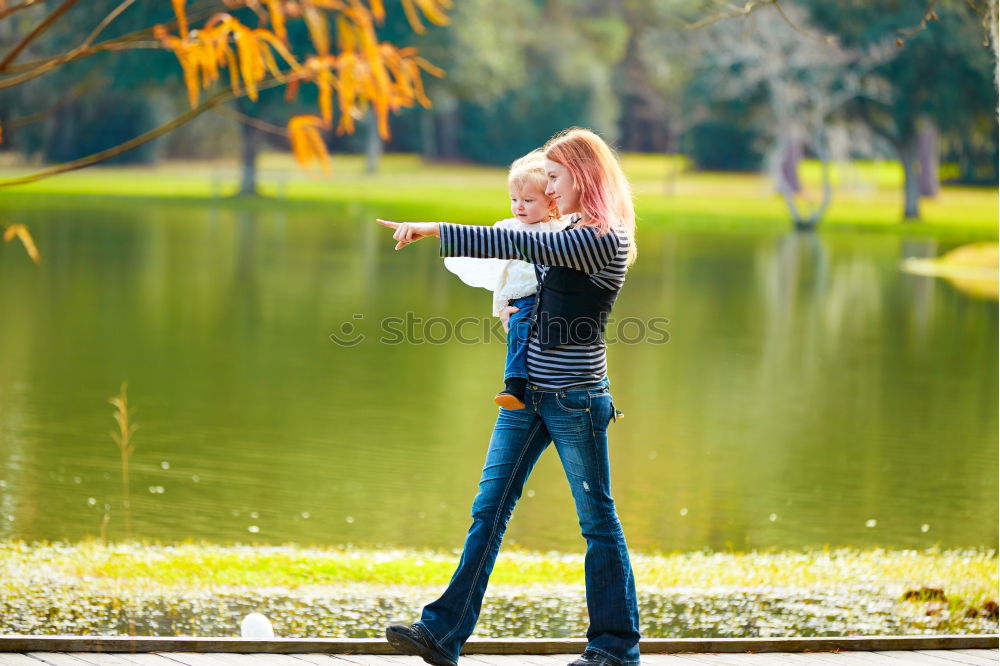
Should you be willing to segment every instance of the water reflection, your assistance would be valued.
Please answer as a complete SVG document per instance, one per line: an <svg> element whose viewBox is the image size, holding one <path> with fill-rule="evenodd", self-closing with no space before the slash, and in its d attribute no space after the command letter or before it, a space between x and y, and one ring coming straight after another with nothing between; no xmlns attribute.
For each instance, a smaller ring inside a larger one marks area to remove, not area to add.
<svg viewBox="0 0 1000 666"><path fill-rule="evenodd" d="M488 293L465 287L442 268L432 245L395 254L364 210L232 211L168 206L19 211L47 255L39 269L13 252L0 263L2 284L18 286L0 292L0 519L0 536L35 539L95 537L110 506L109 536L121 535L119 473L106 400L126 378L139 429L132 475L134 533L148 538L460 547L495 411L490 399L502 375L503 342L390 345L377 343L383 317L488 317ZM615 494L631 544L638 549L675 549L871 545L906 547L983 545L996 542L996 305L967 298L943 282L899 273L900 256L937 255L944 249L931 242L861 234L704 234L646 230L640 240L643 250L616 308L616 317L669 317L669 344L613 344L609 354L616 403L628 416L611 428ZM570 494L554 452L544 454L510 526L510 539L529 548L580 548ZM328 336L347 322L368 337L353 347L333 345Z"/></svg>

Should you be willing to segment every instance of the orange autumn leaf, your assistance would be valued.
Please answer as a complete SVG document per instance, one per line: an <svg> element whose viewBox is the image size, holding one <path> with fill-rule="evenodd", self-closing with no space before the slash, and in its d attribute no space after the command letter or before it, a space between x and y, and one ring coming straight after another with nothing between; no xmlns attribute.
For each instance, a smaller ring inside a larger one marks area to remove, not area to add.
<svg viewBox="0 0 1000 666"><path fill-rule="evenodd" d="M309 0L305 0L303 8L303 17L306 23L311 40L319 55L324 56L329 54L330 41L329 36L329 26L325 14L312 4Z"/></svg>
<svg viewBox="0 0 1000 666"><path fill-rule="evenodd" d="M318 161L328 173L328 157L319 130L334 127L338 133L354 132L357 120L370 110L375 116L379 135L389 138L389 113L418 105L430 107L422 79L424 73L440 77L444 72L417 55L415 47L398 48L378 39L374 25L384 20L384 0L220 0L228 9L250 8L259 20L257 29L243 24L232 14L218 12L207 19L201 29L190 29L185 14L186 0L172 0L180 32L173 36L165 27L157 25L153 35L178 58L192 108L198 105L201 90L217 85L221 68L229 69L229 85L236 96L243 94L256 102L261 86L279 78L286 84L285 98L292 101L304 81L318 87L319 116L299 116L289 121L289 134L296 159L304 166ZM414 30L423 31L422 18L434 24L448 23L444 10L452 6L452 0L401 0ZM304 20L315 53L298 57L291 51L286 21ZM336 43L331 43L331 27L335 32Z"/></svg>
<svg viewBox="0 0 1000 666"><path fill-rule="evenodd" d="M281 41L287 43L288 41L284 15L280 0L267 0L266 4L268 9L271 23L273 27L274 33Z"/></svg>
<svg viewBox="0 0 1000 666"><path fill-rule="evenodd" d="M429 21L437 25L445 25L449 22L444 10L452 7L451 0L402 0L405 15L413 30L419 34L423 34L425 30L417 12L417 7Z"/></svg>
<svg viewBox="0 0 1000 666"><path fill-rule="evenodd" d="M188 22L185 9L186 0L172 0L172 4L175 15L178 20L178 25L179 33L182 39L188 35Z"/></svg>
<svg viewBox="0 0 1000 666"><path fill-rule="evenodd" d="M296 159L303 168L307 168L313 161L318 162L326 174L330 175L330 165L328 152L318 130L326 125L321 118L314 116L297 116L292 118L288 124L289 135L293 153Z"/></svg>

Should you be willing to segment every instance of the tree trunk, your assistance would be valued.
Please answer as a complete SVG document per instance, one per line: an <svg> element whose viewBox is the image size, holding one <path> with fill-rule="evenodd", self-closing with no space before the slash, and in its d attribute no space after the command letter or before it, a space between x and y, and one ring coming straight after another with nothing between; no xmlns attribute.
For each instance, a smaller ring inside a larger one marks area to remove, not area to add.
<svg viewBox="0 0 1000 666"><path fill-rule="evenodd" d="M383 143L381 138L378 133L377 120L373 111L370 111L368 117L366 143L366 173L371 174L377 173L380 159L383 151Z"/></svg>
<svg viewBox="0 0 1000 666"><path fill-rule="evenodd" d="M257 195L256 161L259 147L259 129L244 122L241 125L242 153L242 175L239 195ZM246 105L240 104L241 108Z"/></svg>
<svg viewBox="0 0 1000 666"><path fill-rule="evenodd" d="M459 130L461 119L459 109L459 101L449 90L439 89L431 97L434 109L428 114L430 126L424 132L425 137L433 140L434 158L446 160L456 158L459 153Z"/></svg>
<svg viewBox="0 0 1000 666"><path fill-rule="evenodd" d="M939 186L939 172L938 139L935 126L927 119L921 125L918 138L918 147L920 168L919 181L919 191L921 197L933 197L938 194Z"/></svg>
<svg viewBox="0 0 1000 666"><path fill-rule="evenodd" d="M783 135L779 172L779 176L788 190L796 194L801 193L802 187L798 172L798 168L802 155L801 143L795 131L789 128Z"/></svg>
<svg viewBox="0 0 1000 666"><path fill-rule="evenodd" d="M904 169L905 178L904 189L904 219L909 220L919 220L920 181L919 176L919 143L916 133L902 142L901 151L901 158Z"/></svg>
<svg viewBox="0 0 1000 666"><path fill-rule="evenodd" d="M438 115L437 133L438 139L439 157L446 159L455 159L458 155L458 113L454 110L449 110Z"/></svg>
<svg viewBox="0 0 1000 666"><path fill-rule="evenodd" d="M427 109L421 112L420 117L420 127L422 142L422 150L424 159L428 161L434 160L438 154L436 143L436 137L434 115L433 110Z"/></svg>

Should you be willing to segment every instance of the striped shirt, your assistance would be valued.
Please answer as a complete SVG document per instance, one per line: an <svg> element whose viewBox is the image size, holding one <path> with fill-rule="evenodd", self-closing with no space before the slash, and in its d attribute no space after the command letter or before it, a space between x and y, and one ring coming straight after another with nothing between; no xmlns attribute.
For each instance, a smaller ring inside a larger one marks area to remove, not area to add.
<svg viewBox="0 0 1000 666"><path fill-rule="evenodd" d="M539 234L488 227L440 223L440 253L441 257L458 256L481 258L517 259L534 264L541 285L549 266L563 266L583 271L594 284L604 289L619 291L625 279L629 239L624 229L618 227L601 237L593 227L578 226L574 223L559 232ZM538 345L538 327L533 327L528 346L527 363L529 382L543 388L556 389L600 382L607 374L606 345L602 342L585 345L561 345L545 350Z"/></svg>

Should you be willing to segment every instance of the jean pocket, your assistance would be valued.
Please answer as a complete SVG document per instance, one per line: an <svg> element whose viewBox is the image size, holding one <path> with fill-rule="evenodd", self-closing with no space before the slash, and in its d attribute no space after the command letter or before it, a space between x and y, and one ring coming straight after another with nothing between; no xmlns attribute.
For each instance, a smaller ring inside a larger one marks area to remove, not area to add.
<svg viewBox="0 0 1000 666"><path fill-rule="evenodd" d="M574 413L581 413L590 411L591 403L591 396L587 391L577 390L572 390L568 391L561 391L553 394L557 405L564 411Z"/></svg>

